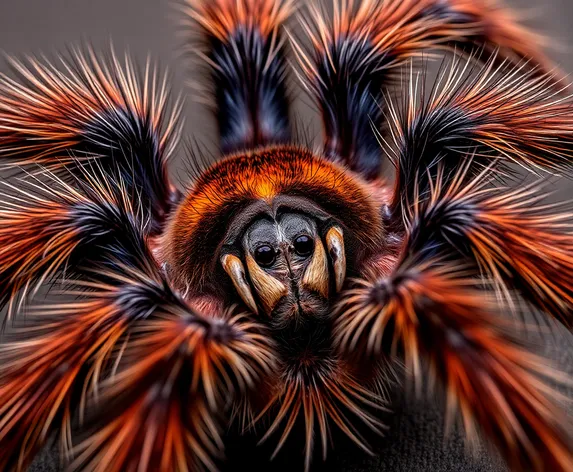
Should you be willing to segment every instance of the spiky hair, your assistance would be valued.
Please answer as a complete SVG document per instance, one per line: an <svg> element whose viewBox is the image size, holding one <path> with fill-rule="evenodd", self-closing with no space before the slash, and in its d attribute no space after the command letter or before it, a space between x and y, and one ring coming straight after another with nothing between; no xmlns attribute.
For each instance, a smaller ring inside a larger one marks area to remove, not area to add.
<svg viewBox="0 0 573 472"><path fill-rule="evenodd" d="M217 0L210 2L187 0L185 11L189 18L198 24L203 34L202 38L206 47L202 48L192 39L195 51L199 46L201 56L209 66L214 86L213 91L214 106L220 133L222 151L226 153L239 151L267 144L285 143L289 141L291 133L288 117L288 108L286 70L286 56L281 28L292 12L293 0Z"/></svg>
<svg viewBox="0 0 573 472"><path fill-rule="evenodd" d="M123 181L134 205L138 205L148 218L148 232L157 233L178 194L169 182L166 164L176 147L179 128L176 124L180 108L178 104L171 110L166 78L161 79L149 60L142 75L138 73L132 61L126 55L123 65L112 51L108 61L98 60L90 48L85 54L75 49L71 59L59 58L57 63L32 59L27 62L10 60L18 79L4 75L0 76L0 164L8 167L38 164L53 171L65 169L64 176L78 173L78 167L96 158L98 163L91 171L100 170Z"/></svg>
<svg viewBox="0 0 573 472"><path fill-rule="evenodd" d="M379 130L384 126L383 110L385 89L395 81L400 66L438 49L455 49L459 52L471 54L480 49L485 60L499 48L498 58L508 60L514 64L524 59L530 60L537 73L550 72L549 62L538 48L539 38L518 24L512 13L491 0L447 0L367 0L359 2L345 0L341 2L335 2L332 16L312 2L309 7L309 15L301 15L301 22L313 45L307 50L295 41L293 42L304 76L303 82L317 101L323 118L325 137L325 154L332 159L344 161L353 169L373 179L379 175L381 158L379 144L371 128Z"/></svg>
<svg viewBox="0 0 573 472"><path fill-rule="evenodd" d="M86 425L92 432L77 450L76 465L119 471L134 467L166 467L172 471L206 467L212 470L221 442L215 420L226 409L229 395L253 389L256 380L269 376L273 361L270 342L257 325L220 307L202 313L172 289L148 246L140 216L131 210L124 186L112 181L99 184L91 177L94 198L90 200L56 178L56 186L47 183L43 198L30 196L31 202L25 202L26 191L15 197L17 211L10 210L3 221L7 225L2 233L10 252L2 252L0 261L11 292L34 281L41 281L70 264L80 269L71 275L82 275L80 280L72 280L68 294L79 296L79 300L47 305L33 310L35 325L18 329L18 340L0 345L0 361L3 366L0 376L0 448L9 452L0 457L0 467L23 470L54 430L60 430L67 450L71 449L71 418L78 410L82 419L85 406L113 409L118 420L108 424ZM17 229L10 238L8 226Z"/></svg>
<svg viewBox="0 0 573 472"><path fill-rule="evenodd" d="M415 202L413 194L414 189L422 199L428 190L428 178L437 172L438 167L442 166L443 178L449 178L465 167L467 156L471 156L473 163L469 178L486 167L495 169L499 176L510 176L509 164L515 164L533 172L565 173L571 169L573 134L570 98L562 92L567 88L551 73L539 75L536 71L527 71L525 63L515 66L505 61L497 62L495 54L483 67L477 67L469 60L456 58L444 63L432 91L426 96L423 75L410 73L410 87L404 109L399 111L394 103L389 103L388 112L392 139L387 149L398 170L394 192L393 211L398 215L402 204L406 210Z"/></svg>

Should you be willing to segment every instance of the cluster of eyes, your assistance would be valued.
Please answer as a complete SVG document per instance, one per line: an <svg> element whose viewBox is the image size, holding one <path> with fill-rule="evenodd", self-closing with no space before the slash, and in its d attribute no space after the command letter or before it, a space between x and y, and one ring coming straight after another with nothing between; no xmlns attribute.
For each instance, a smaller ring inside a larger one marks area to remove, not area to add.
<svg viewBox="0 0 573 472"><path fill-rule="evenodd" d="M262 267L269 267L273 265L277 258L278 252L275 248L268 244L262 244L257 246L254 252L255 261ZM293 243L293 249L298 256L307 257L311 255L314 249L314 242L313 238L307 235L301 235L296 237Z"/></svg>

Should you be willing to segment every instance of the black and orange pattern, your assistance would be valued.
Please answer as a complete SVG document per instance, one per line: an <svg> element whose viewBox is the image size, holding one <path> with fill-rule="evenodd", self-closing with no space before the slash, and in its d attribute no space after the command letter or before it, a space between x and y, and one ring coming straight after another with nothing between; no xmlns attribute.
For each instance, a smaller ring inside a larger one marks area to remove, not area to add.
<svg viewBox="0 0 573 472"><path fill-rule="evenodd" d="M392 205L396 214L415 203L413 189L422 195L428 190L428 176L435 175L438 168L443 165L443 173L454 175L466 165L469 155L472 161L470 172L461 172L470 177L487 167L495 170L499 177L510 177L512 173L508 163L537 173L567 174L571 169L571 155L573 132L570 101L566 95L558 93L565 90L566 84L552 73L542 74L526 70L527 64L513 66L506 61L496 64L496 55L479 68L466 59L453 59L442 66L435 88L429 93L423 93L423 76L411 75L413 85L403 111L390 104L389 112L391 135L387 148L398 169Z"/></svg>
<svg viewBox="0 0 573 472"><path fill-rule="evenodd" d="M399 261L390 273L371 272L369 276L356 282L340 300L335 330L337 343L343 350L368 361L402 352L416 383L421 386L423 373L422 358L429 362L432 375L442 380L446 389L448 413L451 420L460 409L465 430L470 439L482 430L497 446L514 470L567 470L573 465L570 425L560 417L559 408L564 398L545 384L549 378L554 385L567 384L567 376L549 368L544 358L529 351L527 345L515 335L515 324L505 315L513 309L511 289L522 290L526 299L570 327L572 313L567 305L571 286L564 278L570 269L572 251L566 240L571 227L571 214L541 204L542 197L532 188L506 192L486 187L485 171L468 181L470 159L450 182L442 164L430 182L431 194L426 197L416 193L411 212L405 215L406 233ZM507 302L502 304L494 295L501 291ZM550 304L559 299L559 309Z"/></svg>
<svg viewBox="0 0 573 472"><path fill-rule="evenodd" d="M217 250L229 219L250 203L260 200L272 203L273 199L281 195L300 196L312 201L328 214L336 215L339 222L352 236L359 251L367 255L382 242L382 222L377 207L377 201L371 195L371 190L357 177L346 174L343 168L322 159L302 147L268 147L260 150L228 157L205 171L179 207L170 224L165 237L165 260L174 268L173 276L183 290L185 282L199 290L219 282L208 279L213 273L213 254Z"/></svg>
<svg viewBox="0 0 573 472"><path fill-rule="evenodd" d="M63 271L71 284L65 292L79 299L71 302L52 303L32 309L34 325L17 329L17 339L1 345L0 399L2 399L0 437L3 452L0 463L3 469L24 470L53 431L59 430L65 450L73 457L77 445L76 465L101 470L124 470L131 468L182 470L214 466L212 462L220 445L220 425L214 420L227 405L228 394L244 394L267 375L274 362L270 341L256 324L223 308L202 301L184 300L170 288L148 245L140 215L131 212L125 189L111 181L100 183L100 200L84 198L68 187L69 194L46 187L44 199L37 198L4 221L16 230L12 234L6 227L2 235L9 250L0 258L11 296ZM117 423L101 424L84 421L84 413L100 407L108 411L113 408ZM79 412L82 426L93 431L80 445L72 443L72 417ZM116 191L124 197L123 206L113 206L113 195L105 191ZM98 187L92 179L92 197ZM114 453L118 446L124 451L121 456ZM50 184L66 185L57 179ZM177 414L185 409L187 416Z"/></svg>
<svg viewBox="0 0 573 472"><path fill-rule="evenodd" d="M0 78L0 164L18 173L18 182L6 182L0 203L0 306L8 305L12 329L0 347L0 470L24 470L55 433L62 445L62 458L71 469L104 471L215 470L224 465L224 434L230 424L259 431L261 441L276 439L275 455L288 443L298 445L301 467L310 470L318 448L325 458L336 429L366 452L385 427L381 414L391 407L383 391L402 360L418 391L439 381L444 388L448 421L459 419L470 441L481 435L496 446L512 471L573 471L573 433L558 389L571 382L524 342L518 316L531 307L571 329L573 325L573 213L565 206L544 204L541 183L512 190L513 164L531 173L570 174L571 165L573 101L566 95L567 81L556 73L541 51L539 37L520 25L512 12L491 0L373 0L336 2L331 16L314 3L301 23L312 44L308 50L291 40L302 67L301 79L318 101L326 132L322 151L312 151L293 142L289 117L287 24L298 5L288 0L192 0L181 6L201 40L190 42L209 67L223 159L200 170L184 196L168 180L167 165L178 144L178 106L171 106L167 84L148 62L141 74L130 60L101 59L92 51L72 53L72 60L13 62L16 78ZM448 50L457 56L444 65L429 96L414 68L423 54ZM256 287L260 276L282 288L264 314ZM393 183L379 172L386 154L397 169ZM39 291L57 287L72 299L38 298ZM401 104L386 95L395 85L402 85L407 97ZM294 301L278 317L275 309L287 293ZM304 266L318 247L322 250L313 271ZM258 250L264 248L269 259L256 260ZM394 80L405 70L402 84Z"/></svg>
<svg viewBox="0 0 573 472"><path fill-rule="evenodd" d="M573 466L571 432L558 407L564 399L547 387L547 379L564 384L567 380L565 375L548 369L546 359L532 353L511 335L511 323L496 311L500 309L476 286L476 282L463 271L438 259L427 258L420 254L409 254L390 277L362 281L342 299L337 322L337 337L340 347L351 352L361 351L365 357L379 357L384 353L402 353L418 387L428 383L421 359L429 362L432 376L444 384L447 397L447 413L451 421L459 410L468 439L475 439L479 431L495 444L513 470L568 470Z"/></svg>
<svg viewBox="0 0 573 472"><path fill-rule="evenodd" d="M115 266L115 259L138 268L145 267L149 262L144 251L146 247L145 224L133 208L125 186L115 182L107 184L84 172L84 184L89 185L89 192L82 192L50 172L43 172L44 183L39 179L19 187L7 185L0 211L0 278L1 284L0 295L2 303L14 303L19 295L24 300L46 282L51 282L65 271L68 278L84 275L96 265L106 268Z"/></svg>
<svg viewBox="0 0 573 472"><path fill-rule="evenodd" d="M432 51L454 49L457 53L472 54L482 51L478 58L486 60L493 54L496 58L515 64L525 60L539 73L552 72L553 68L538 46L540 38L521 26L510 11L491 0L367 0L361 1L344 0L335 3L332 14L327 13L324 8L311 3L308 13L301 16L302 24L311 40L312 47L308 50L294 42L295 50L305 77L303 81L317 101L322 115L325 138L325 154L332 159L344 161L350 168L374 179L379 175L382 156L379 143L372 128L380 130L384 124L385 93L399 77L400 66L423 57L431 57Z"/></svg>
<svg viewBox="0 0 573 472"><path fill-rule="evenodd" d="M212 98L219 128L221 149L225 153L247 150L261 145L289 143L291 135L289 110L286 57L282 27L293 11L293 0L217 0L213 2L204 2L200 0L186 0L185 12L202 31L201 39L204 44L202 48L192 39L194 49L200 48L202 55L209 67L213 84Z"/></svg>
<svg viewBox="0 0 573 472"><path fill-rule="evenodd" d="M107 60L100 60L90 48L83 52L76 50L71 59L59 59L58 64L33 59L23 62L12 60L12 66L18 80L7 76L0 77L0 159L9 166L21 166L37 164L67 177L71 174L82 177L78 167L97 159L97 165L92 164L91 173L97 171L121 179L125 184L133 204L149 215L149 232L158 233L173 204L179 199L178 192L168 179L167 164L175 149L180 126L177 124L180 106L170 107L170 95L166 77L161 78L149 60L142 75L137 70L127 55L122 62L112 50Z"/></svg>

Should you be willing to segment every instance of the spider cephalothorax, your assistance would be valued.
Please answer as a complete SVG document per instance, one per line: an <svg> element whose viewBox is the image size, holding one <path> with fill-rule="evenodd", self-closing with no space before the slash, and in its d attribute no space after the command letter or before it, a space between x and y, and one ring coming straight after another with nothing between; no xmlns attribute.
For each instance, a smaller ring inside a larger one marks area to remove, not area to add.
<svg viewBox="0 0 573 472"><path fill-rule="evenodd" d="M227 158L204 173L179 208L170 223L165 242L165 258L174 277L179 283L204 290L205 286L216 287L224 277L218 272L222 266L229 272L233 256L246 261L246 267L239 268L243 274L248 267L249 278L259 286L264 283L250 271L258 267L281 265L281 271L286 270L290 260L285 245L294 247L297 236L308 235L314 248L311 267L320 277L309 276L309 283L326 284L312 288L328 299L332 288L336 288L335 278L344 278L347 262L354 267L370 255L383 242L383 231L379 207L365 184L357 177L301 148L291 147L269 147ZM344 252L344 234L348 234L346 261L339 259L328 264L326 252L335 251ZM261 308L268 316L275 304L261 300ZM259 254L257 249L266 243L269 248L268 255ZM276 284L284 285L285 281L275 275ZM330 278L328 267L334 267L334 272ZM273 260L263 262L262 258L272 256ZM241 281L232 275L235 286ZM315 267L324 262L326 269ZM257 306L251 305L251 309L258 311ZM279 251L283 256L276 260ZM290 292L291 286L283 289ZM262 292L257 296L265 298Z"/></svg>
<svg viewBox="0 0 573 472"><path fill-rule="evenodd" d="M129 60L100 61L92 50L60 65L13 62L18 79L3 77L0 83L0 157L8 167L27 171L16 186L8 181L0 208L0 301L8 306L9 318L26 311L0 348L0 470L23 470L58 430L64 459L72 469L107 471L178 471L225 468L223 432L226 426L259 427L260 441L276 435L278 451L289 439L309 469L317 443L325 457L333 426L368 452L364 431L382 432L388 376L400 377L399 364L417 384L442 382L449 418L459 417L470 439L478 432L495 445L513 470L573 471L572 434L555 387L569 381L528 348L510 314L535 310L573 327L573 254L571 213L543 204L539 183L515 190L500 184L513 176L511 163L536 172L570 173L573 160L573 113L565 85L536 46L537 38L515 22L510 12L490 0L372 0L335 2L332 16L314 3L300 19L311 45L290 41L299 60L298 75L319 106L324 125L324 148L313 151L294 143L290 124L284 26L295 4L279 0L188 1L183 8L203 41L192 43L207 62L213 84L212 97L224 158L198 171L186 194L176 189L168 177L167 162L176 145L178 112L170 113L166 81L160 83L148 64L140 75ZM455 52L443 66L428 97L412 61L427 50ZM71 299L29 305L45 282L60 283ZM407 92L403 109L385 92L401 84ZM397 169L393 184L381 174L386 155ZM407 70L407 81L397 82L398 70Z"/></svg>

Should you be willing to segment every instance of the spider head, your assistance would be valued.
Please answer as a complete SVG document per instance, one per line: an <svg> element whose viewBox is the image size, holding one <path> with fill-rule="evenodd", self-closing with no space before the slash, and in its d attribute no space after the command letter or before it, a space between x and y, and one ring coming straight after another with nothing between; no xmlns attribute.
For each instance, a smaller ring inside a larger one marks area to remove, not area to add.
<svg viewBox="0 0 573 472"><path fill-rule="evenodd" d="M228 157L204 172L173 218L167 231L166 258L171 275L184 293L192 286L191 296L210 293L231 303L239 300L255 314L267 322L275 334L287 344L318 344L325 335L333 299L342 287L347 273L352 273L363 259L378 245L382 233L379 213L364 184L356 177L344 169L316 157L308 151L296 148L278 147Z"/></svg>
<svg viewBox="0 0 573 472"><path fill-rule="evenodd" d="M302 333L314 334L328 316L330 302L337 291L341 288L346 272L346 258L343 231L335 222L332 217L303 197L276 196L271 202L261 201L254 202L231 221L225 238L220 257L221 264L244 303L254 312L268 318L270 326L277 332L293 332L293 337L300 339Z"/></svg>

